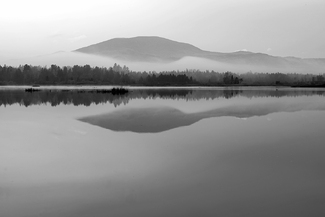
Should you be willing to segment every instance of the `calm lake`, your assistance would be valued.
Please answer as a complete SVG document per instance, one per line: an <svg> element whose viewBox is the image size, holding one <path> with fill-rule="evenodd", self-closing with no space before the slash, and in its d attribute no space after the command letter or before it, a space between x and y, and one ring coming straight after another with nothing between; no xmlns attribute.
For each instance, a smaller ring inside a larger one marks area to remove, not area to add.
<svg viewBox="0 0 325 217"><path fill-rule="evenodd" d="M310 89L265 87L209 88L132 88L128 94L118 95L96 91L107 87L47 87L35 92L25 92L25 87L0 87L0 217L101 217L130 216L134 217L157 216L248 216L252 217L271 216L325 216L325 89Z"/></svg>

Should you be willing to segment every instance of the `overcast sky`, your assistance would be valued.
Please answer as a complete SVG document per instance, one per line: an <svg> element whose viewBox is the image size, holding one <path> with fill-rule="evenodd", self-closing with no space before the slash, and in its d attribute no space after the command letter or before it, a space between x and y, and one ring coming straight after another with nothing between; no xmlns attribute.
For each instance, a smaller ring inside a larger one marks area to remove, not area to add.
<svg viewBox="0 0 325 217"><path fill-rule="evenodd" d="M319 0L91 0L87 1L75 0L2 0L0 18L0 60L48 54L59 51L69 51L113 38L120 37L151 36L159 36L178 41L190 43L204 50L223 52L231 52L239 50L248 50L254 52L260 52L278 56L319 57L325 58L325 0Z"/></svg>

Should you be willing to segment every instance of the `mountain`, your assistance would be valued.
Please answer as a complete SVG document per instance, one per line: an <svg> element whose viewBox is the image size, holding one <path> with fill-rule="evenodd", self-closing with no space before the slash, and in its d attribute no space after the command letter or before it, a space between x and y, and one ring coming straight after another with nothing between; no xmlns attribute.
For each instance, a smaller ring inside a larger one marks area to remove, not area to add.
<svg viewBox="0 0 325 217"><path fill-rule="evenodd" d="M229 53L225 53L206 51L187 43L178 42L160 37L152 36L139 36L141 37L127 38L116 38L75 50L75 52L112 58L123 61L154 63L173 63L188 58L195 58L195 61L199 62L203 60L208 60L217 63L215 70L226 70L243 72L244 71L275 72L320 73L325 73L325 58L313 59L305 59L293 57L279 57L261 53L256 53L245 51L241 51Z"/></svg>
<svg viewBox="0 0 325 217"><path fill-rule="evenodd" d="M133 38L117 38L106 41L76 50L76 52L106 56L117 59L136 61L152 62L159 61L176 61L186 56L198 56L204 51L192 45L185 43L178 42L163 38L159 37L135 37Z"/></svg>

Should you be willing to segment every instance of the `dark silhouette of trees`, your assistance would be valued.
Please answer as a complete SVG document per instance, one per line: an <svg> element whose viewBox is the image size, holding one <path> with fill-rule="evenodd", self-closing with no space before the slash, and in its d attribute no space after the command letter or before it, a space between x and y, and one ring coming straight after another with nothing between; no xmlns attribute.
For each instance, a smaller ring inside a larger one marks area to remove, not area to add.
<svg viewBox="0 0 325 217"><path fill-rule="evenodd" d="M235 84L239 84L244 80L241 78L237 78L239 77L235 74L227 71L226 73L225 71L223 78L224 84L229 85Z"/></svg>
<svg viewBox="0 0 325 217"><path fill-rule="evenodd" d="M20 85L24 84L24 76L20 68L17 68L14 73L13 76L13 77L12 81L16 84Z"/></svg>
<svg viewBox="0 0 325 217"><path fill-rule="evenodd" d="M278 73L257 73L249 72L241 74L230 72L222 72L193 70L175 71L163 71L159 73L153 71L145 72L138 72L132 71L127 67L116 64L112 67L107 68L103 67L92 67L88 65L81 66L75 65L71 67L67 66L61 67L53 64L49 67L32 66L27 64L17 67L0 66L0 85L31 85L35 84L46 85L126 85L149 86L234 86L239 85L248 86L286 86L325 87L325 79L324 75L299 74L295 73L291 74Z"/></svg>

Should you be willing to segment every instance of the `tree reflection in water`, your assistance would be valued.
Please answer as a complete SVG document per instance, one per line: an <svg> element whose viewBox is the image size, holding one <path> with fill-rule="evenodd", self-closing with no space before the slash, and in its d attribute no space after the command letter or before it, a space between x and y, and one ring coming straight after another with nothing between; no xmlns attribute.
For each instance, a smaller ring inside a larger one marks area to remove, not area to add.
<svg viewBox="0 0 325 217"><path fill-rule="evenodd" d="M114 106L118 106L122 104L127 104L130 100L137 99L153 99L157 98L166 99L174 99L197 100L204 99L208 100L212 99L221 98L229 99L237 96L250 98L257 97L280 97L289 96L293 97L302 96L308 96L317 95L324 96L325 93L323 89L307 90L309 89L288 89L278 90L273 88L256 90L257 89L246 89L230 88L212 89L196 88L192 89L178 88L165 88L161 89L151 88L146 89L133 89L128 93L121 95L115 95L111 93L98 92L90 90L85 90L61 89L63 90L55 89L56 90L45 89L35 92L26 92L21 89L10 89L0 90L0 106L6 106L16 104L27 107L33 105L48 104L52 106L56 106L61 104L78 106L82 105L85 106L89 106L92 104L100 104L107 103L114 104Z"/></svg>

